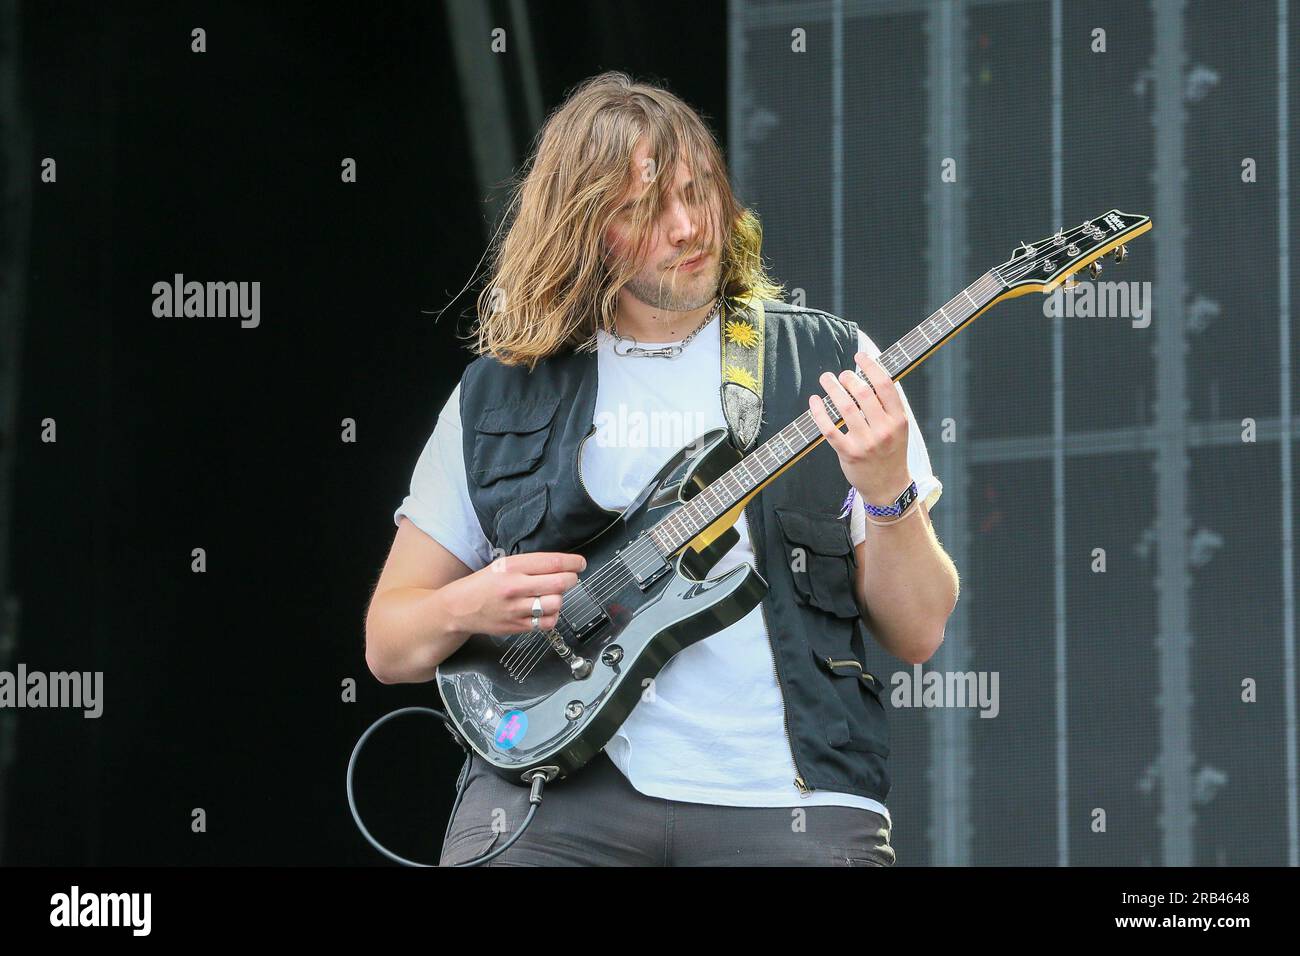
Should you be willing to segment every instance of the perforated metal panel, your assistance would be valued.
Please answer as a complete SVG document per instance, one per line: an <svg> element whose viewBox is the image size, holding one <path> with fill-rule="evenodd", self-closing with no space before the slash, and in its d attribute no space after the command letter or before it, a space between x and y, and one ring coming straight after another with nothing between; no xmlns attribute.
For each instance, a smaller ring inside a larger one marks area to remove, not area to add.
<svg viewBox="0 0 1300 956"><path fill-rule="evenodd" d="M1037 294L998 304L903 381L945 491L932 517L963 578L963 594L940 651L921 672L998 674L998 716L982 719L979 707L894 708L894 836L901 864L1297 865L1294 524L1295 336L1291 333L1289 148L1295 126L1296 2L1104 2L735 2L731 3L729 155L739 194L763 219L766 258L795 298L854 320L884 349L1015 248L1113 208L1151 215L1155 227L1100 276L1134 296L1118 315L1049 315ZM913 671L875 648L876 666L902 683Z"/></svg>

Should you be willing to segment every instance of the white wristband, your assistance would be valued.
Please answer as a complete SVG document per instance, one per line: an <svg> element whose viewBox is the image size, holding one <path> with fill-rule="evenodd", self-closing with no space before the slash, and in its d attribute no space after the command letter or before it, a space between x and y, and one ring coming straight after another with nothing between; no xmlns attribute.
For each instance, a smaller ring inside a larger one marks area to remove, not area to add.
<svg viewBox="0 0 1300 956"><path fill-rule="evenodd" d="M885 527L891 526L900 523L905 520L913 513L919 512L921 503L920 501L915 501L901 516L885 521L880 520L864 514L864 516L868 522L874 525Z"/></svg>

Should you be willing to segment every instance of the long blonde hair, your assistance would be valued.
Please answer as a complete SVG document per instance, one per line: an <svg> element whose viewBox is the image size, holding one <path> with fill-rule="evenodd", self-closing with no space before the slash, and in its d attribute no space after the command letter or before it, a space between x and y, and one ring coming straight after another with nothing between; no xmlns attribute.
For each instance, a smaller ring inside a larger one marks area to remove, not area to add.
<svg viewBox="0 0 1300 956"><path fill-rule="evenodd" d="M699 238L675 262L693 258L710 236L721 236L719 293L731 300L780 298L784 290L767 275L761 256L762 228L756 216L736 200L715 138L692 108L668 91L613 70L585 80L547 119L539 134L535 153L514 186L496 237L490 247L490 275L476 302L477 321L469 334L472 352L491 355L504 364L533 366L558 350L594 351L598 326L612 333L619 289L635 275L654 228L656 213L672 189L679 163L685 165L697 190L702 190L705 226L696 233ZM645 136L652 161L640 176L648 185L630 209L630 254L611 262L604 243L605 232L618 213L632 174L634 148Z"/></svg>

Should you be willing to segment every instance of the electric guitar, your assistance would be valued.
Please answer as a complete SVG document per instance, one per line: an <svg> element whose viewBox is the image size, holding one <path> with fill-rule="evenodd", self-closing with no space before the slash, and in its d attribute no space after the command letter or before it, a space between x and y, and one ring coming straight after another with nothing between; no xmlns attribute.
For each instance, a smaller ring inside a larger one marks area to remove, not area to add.
<svg viewBox="0 0 1300 956"><path fill-rule="evenodd" d="M707 574L740 538L734 526L747 502L824 439L812 415L807 412L744 457L728 442L726 429L713 429L672 456L617 519L575 551L588 560L577 584L564 593L557 625L552 630L501 636L473 635L437 669L437 684L453 734L506 779L525 786L539 770L548 780L572 774L602 750L639 701L645 679L654 677L676 653L745 617L768 592L768 584L750 563L710 579ZM1150 217L1113 211L1031 244L1021 244L1010 259L988 271L876 359L897 382L975 318L1000 301L1031 292L1049 293L1087 266L1095 279L1106 253L1123 262L1127 242L1152 228ZM823 398L829 418L839 426L844 418L828 397Z"/></svg>

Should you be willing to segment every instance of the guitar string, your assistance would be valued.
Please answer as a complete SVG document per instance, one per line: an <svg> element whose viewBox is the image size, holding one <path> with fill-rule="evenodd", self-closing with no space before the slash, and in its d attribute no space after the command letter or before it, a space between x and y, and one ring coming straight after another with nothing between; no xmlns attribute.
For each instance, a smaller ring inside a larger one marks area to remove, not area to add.
<svg viewBox="0 0 1300 956"><path fill-rule="evenodd" d="M629 566L625 561L610 562L602 568L592 580L591 584L604 584L618 579L618 584L603 592L599 587L593 592L588 586L588 582L583 582L582 587L594 605L600 606L604 600L616 593L628 584L631 579L626 572L630 570L634 576L637 570L648 571L653 569L653 561L647 554L638 559L646 562L635 566ZM520 660L528 657L529 649L538 639L554 630L544 632L522 632L524 640L515 642L501 658L501 663L513 672ZM537 660L544 655L550 644L549 640L543 640L538 652L527 666L529 673ZM517 648L519 652L514 654L514 660L506 661ZM664 560L655 549L656 560ZM563 602L559 613L563 616Z"/></svg>
<svg viewBox="0 0 1300 956"><path fill-rule="evenodd" d="M646 572L653 570L655 562L663 560L663 556L655 546L653 558L642 545L642 550L632 555L632 562L621 560L619 566L612 562L598 572L591 582L581 583L589 598L596 606L601 607L606 599L625 587L639 571ZM545 632L526 632L502 655L501 662L517 680L524 680L544 656L550 645L549 640L537 641ZM797 420L789 425L806 441L811 441L815 436L805 435L801 421ZM748 463L743 463L746 476L754 481L773 473L766 471L756 478L748 473ZM673 530L670 523L676 517L676 513L665 520L665 530ZM720 484L733 473L729 470L714 484ZM823 399L829 404L828 415L835 406L828 397ZM712 485L700 493L706 494L715 489ZM607 589L602 586L617 581ZM563 600L559 614L563 615ZM735 468L740 469L742 463L738 463ZM701 497L697 495L692 504ZM641 539L648 542L651 538Z"/></svg>
<svg viewBox="0 0 1300 956"><path fill-rule="evenodd" d="M655 545L652 554L644 550L636 552L631 556L634 563L629 564L627 560L611 561L588 581L582 582L574 588L580 587L584 590L589 600L598 605L611 597L628 584L631 579L627 572L631 572L633 576L653 570L656 562L666 559ZM663 531L673 531L672 522L679 519L680 509L662 521ZM685 504L683 508L699 500L701 496L713 490L711 486ZM642 540L648 543L641 548L649 547L653 535L648 534ZM729 470L716 483L720 483L732 475ZM747 475L752 480L759 480L762 476Z"/></svg>
<svg viewBox="0 0 1300 956"><path fill-rule="evenodd" d="M976 308L972 311L977 311L987 305L992 299L992 295L1008 284L1000 275L1000 268L1014 266L1020 270L1017 277L1021 277L1033 270L1026 268L1028 262L1017 263L1013 259L987 272L956 296L949 300L941 309L904 335L896 344L880 354L884 355L899 347L908 361L913 362L920 358L924 351L935 346L936 342L924 334L923 327L927 321L933 324L935 315L942 315L950 327L944 334L949 334L970 317L969 313L956 322L947 315L948 306L958 304L961 296L965 295ZM583 582L584 589L594 602L599 603L617 591L601 591L599 587L616 577L621 578L616 586L620 589L628 583L622 572L612 568L612 563L606 566L612 570L606 574L599 572L590 582ZM815 440L815 436L805 436L801 425L797 419L779 433L784 441L784 431L793 426L800 436L807 441ZM1063 238L1061 245L1075 241L1071 238L1075 232L1082 231L1085 227L1081 225L1061 234ZM723 481L734 471L744 466L747 476L752 480L757 480L747 472L749 459L745 459L722 476ZM1035 265L1045 262L1050 253L1035 256L1033 261ZM673 530L670 525L677 513L664 520L665 530ZM976 303L975 294L983 297L988 292L989 298ZM833 410L840 412L828 396L823 399L829 403ZM914 359L910 354L913 348L920 349ZM711 486L701 494L707 494L715 486ZM858 378L865 378L861 372L857 372ZM1053 244L1052 249L1059 249L1060 245ZM770 442L761 447L768 447ZM837 414L841 419L843 414Z"/></svg>
<svg viewBox="0 0 1300 956"><path fill-rule="evenodd" d="M1046 263L1052 254L1050 250L1046 255L1034 255L1031 266L1029 261L1017 263L1013 259L986 273L929 317L902 337L895 345L881 353L877 360L899 347L910 365L938 343L924 333L924 324L928 321L936 331L935 315L942 315L950 327L943 335L949 334L991 301L998 290L1011 284L1002 274L1002 269L1015 269L1016 273L1011 281L1017 281L1030 273L1035 268ZM598 606L627 584L629 579L625 571L630 570L635 574L637 569L622 561L623 571L611 562L589 582L582 582L582 587L587 599ZM518 641L508 649L502 659L503 663L515 651L514 659L507 665L512 671L522 661L528 661L524 666L524 677L528 675L548 649L549 641L539 640L543 632L529 632L523 641ZM948 317L947 310L950 305L956 304L963 294L977 307L957 322ZM1052 243L1051 250L1059 249L1067 241L1074 243L1073 233L1087 230L1086 225L1059 234L1064 240L1060 243ZM791 423L802 439L812 440L804 435L801 424ZM975 295L983 297L986 292L990 293L989 298L981 302L976 302ZM675 514L665 521L665 530L672 530L670 523ZM784 438L786 429L782 429L780 436L789 449L789 442ZM529 654L527 650L533 644L538 644L535 653ZM913 348L919 349L914 359L910 354ZM831 400L827 396L825 400L838 412ZM558 616L563 617L563 598ZM664 558L656 550L656 561ZM865 375L857 371L858 378L865 379ZM601 590L607 584L611 586L608 591Z"/></svg>
<svg viewBox="0 0 1300 956"><path fill-rule="evenodd" d="M1058 233L1063 241L1043 240L1052 243L1047 254L1033 256L1031 268L1029 261L1017 263L1013 259L987 272L937 311L951 327L943 334L948 335L992 300L998 291L1029 274L1034 268L1047 262L1052 250L1058 250L1068 240L1072 244L1077 240L1073 233L1086 231L1095 224L1090 222L1070 230L1068 234L1063 230ZM623 560L621 570L612 561L588 582L582 582L583 593L592 604L598 606L628 583L626 571L630 570L635 577L636 569ZM506 665L512 672L521 661L526 661L524 677L530 673L549 645L548 640L538 640L544 632L528 632L523 641L515 641L502 657L503 664L513 654L515 658ZM925 334L924 325L927 320L937 332L936 315L932 315L901 338L894 346L877 356L877 360L899 347L910 365L938 343ZM962 294L977 307L958 321L951 320L947 313L948 306L957 303ZM1016 270L1014 277L1010 282L1002 273L1003 268ZM802 427L797 421L793 425L798 434L807 441L813 440L803 434ZM829 404L828 415L832 409L839 412L828 396L823 399ZM663 523L666 530L672 530L671 523L676 513ZM789 449L789 442L785 437L785 428L778 434ZM987 292L990 296L982 302L976 302L975 295L982 297ZM563 597L558 617L564 617ZM536 651L530 654L528 648L534 644L538 645ZM910 353L913 348L919 349L914 359ZM860 371L855 371L860 380L866 378ZM656 547L656 560L663 560ZM753 476L748 474L748 467L746 463L746 476L753 480ZM644 570L650 570L652 566L647 565ZM608 584L609 590L603 590Z"/></svg>
<svg viewBox="0 0 1300 956"><path fill-rule="evenodd" d="M635 575L636 569L628 566L626 562L619 562L621 568L611 562L589 581L580 583L589 600L598 606L628 584L629 578L626 571L631 569ZM973 292L982 296L990 285L995 289L1004 284L997 279L994 271L990 270L969 286L937 312L954 328L958 324L947 316L947 306L957 303L961 295L965 295L974 302ZM902 337L896 345L882 352L882 355L895 349L901 347L905 358L915 361L909 354L913 347L932 348L936 343L922 332L923 322ZM513 651L516 658L507 664L511 669L520 662L521 658L527 656L526 649L546 632L524 632L521 636L526 638L511 645L501 659L503 664ZM807 441L812 440L811 436L804 435L801 424L797 420L791 424L799 435ZM828 396L823 399L831 406L827 410L829 415L832 408L837 412L836 417L843 418L842 414L838 414L839 410ZM672 530L670 523L676 515L664 520L665 530ZM543 655L550 641L543 641L540 651ZM656 560L663 560L656 547ZM792 426L788 426L780 432L783 439L785 431ZM978 303L976 311L988 302ZM563 598L559 614L563 617ZM856 373L860 379L865 378L860 371ZM746 475L754 481L754 476L748 474L746 464ZM646 565L644 570L649 570L652 565ZM933 315L924 321L933 321ZM725 479L732 471L721 476ZM922 347L916 339L924 343ZM712 489L705 489L705 493Z"/></svg>
<svg viewBox="0 0 1300 956"><path fill-rule="evenodd" d="M664 560L656 546L653 559L643 545L641 551L634 554L632 564L624 560L609 563L589 582L583 582L583 587L593 605L602 610L604 601L627 585L638 572L646 573L654 569L655 562ZM514 674L517 668L525 670L521 678L526 677L550 646L549 640L537 641L549 632L525 632L521 636L525 638L512 645L501 658L501 662ZM604 591L601 587L588 588L588 583L604 585L615 581L618 582ZM516 649L512 660L506 661ZM563 603L559 613L563 614ZM539 645L534 652L533 645Z"/></svg>
<svg viewBox="0 0 1300 956"><path fill-rule="evenodd" d="M663 560L663 556L655 547L653 559L643 548L641 552L633 555L631 564L624 560L621 568L611 562L588 582L583 582L583 587L590 601L599 606L610 596L625 587L630 579L625 571L630 570L634 575L639 571L647 572L653 569L654 562ZM513 643L502 656L501 663L514 674L519 670L523 670L526 677L549 646L549 641L538 642L537 638L546 632L526 632L518 636L525 638ZM782 438L789 427L793 427L806 442L815 437L804 434L802 423L797 420L782 430ZM748 472L749 467L747 462L743 467L747 477L754 481L773 472L766 472L757 478ZM665 521L665 530L673 530L670 524L676 514ZM730 471L722 477L719 483L731 475ZM714 490L711 485L702 495ZM827 399L832 409L835 404ZM563 601L560 612L563 616ZM787 449L790 443L786 440Z"/></svg>
<svg viewBox="0 0 1300 956"><path fill-rule="evenodd" d="M911 349L907 346L911 345L910 341L914 336L919 338L924 342L926 347L934 345L934 342L924 335L920 330L922 326L918 326L902 338L896 345L885 351L889 352L900 345L904 347L905 356ZM999 285L992 277L991 273L986 273L981 279L976 281L968 290L964 290L964 293L972 289L982 295L986 289L979 288L975 288L983 284ZM784 437L784 432L793 427L805 441L812 440L817 436L809 436L804 434L802 426L798 420L796 420L782 430L782 437ZM603 583L603 579L600 573L588 582L582 582L590 594L594 590L598 590L595 586ZM736 470L742 470L739 464L723 475L718 483L720 484L722 480L724 480ZM665 530L673 530L669 525L675 516L675 515L664 520ZM825 397L826 400L837 413L839 409L835 407L833 401L830 400L829 397ZM702 494L712 490L713 485L710 488L705 490ZM952 299L949 304L955 303L958 299ZM755 476L746 474L753 481ZM946 320L951 324L954 324L951 319ZM743 468L747 469L749 465L745 464ZM757 456L759 449L752 458ZM601 597L608 596L607 594L602 594ZM763 447L767 447L770 442L764 445ZM943 312L945 317L947 319L946 312ZM863 377L859 372L859 378ZM746 459L745 462L747 462L751 459ZM831 411L828 407L828 413ZM696 500L698 499L692 499L692 502ZM925 320L930 322L930 319ZM837 416L842 418L842 415ZM923 327L924 323L921 324Z"/></svg>
<svg viewBox="0 0 1300 956"><path fill-rule="evenodd" d="M526 678L532 671L545 654L546 647L549 646L549 640L541 640L540 653L532 654L531 658L522 668L516 669L516 665L520 659L527 659L532 652L523 653L523 658L518 658L506 666L508 671L520 681ZM530 648L537 640L540 635L530 634L521 643L526 648Z"/></svg>

